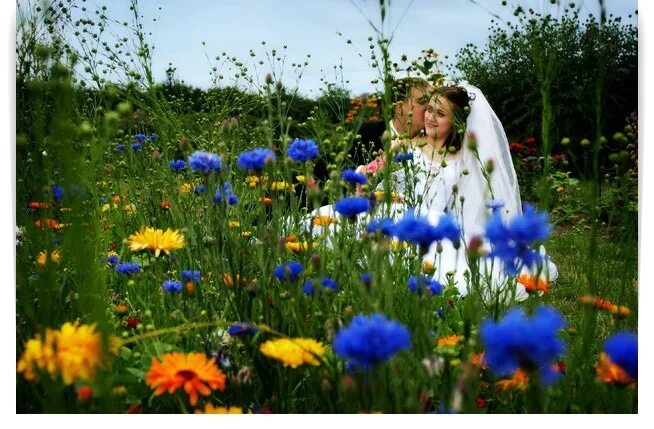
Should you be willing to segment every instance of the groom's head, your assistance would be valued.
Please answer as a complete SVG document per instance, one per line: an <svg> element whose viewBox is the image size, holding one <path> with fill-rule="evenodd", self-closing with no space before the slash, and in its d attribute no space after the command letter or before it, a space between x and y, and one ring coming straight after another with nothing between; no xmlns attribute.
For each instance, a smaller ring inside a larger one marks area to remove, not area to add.
<svg viewBox="0 0 654 429"><path fill-rule="evenodd" d="M408 77L395 80L392 85L392 91L394 111L394 123L398 132L408 134L412 139L424 126L424 115L427 104L425 95L428 93L429 85L427 81L421 78L413 77Z"/></svg>

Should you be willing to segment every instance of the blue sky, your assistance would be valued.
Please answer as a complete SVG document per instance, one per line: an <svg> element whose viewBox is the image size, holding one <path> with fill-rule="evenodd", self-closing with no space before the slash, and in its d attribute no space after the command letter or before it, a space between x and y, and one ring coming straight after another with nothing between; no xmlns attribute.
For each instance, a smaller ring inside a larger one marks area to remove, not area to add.
<svg viewBox="0 0 654 429"><path fill-rule="evenodd" d="M211 62L223 52L246 63L251 71L261 79L271 69L265 64L261 67L255 63L263 57L265 50L275 48L286 53L284 84L293 87L297 84L290 63L304 63L307 54L311 55L299 85L301 93L310 96L317 96L322 85L321 76L330 81L341 80L334 73L333 66L343 64L342 78L350 82L346 86L355 94L375 90L370 82L377 74L369 65L368 36L374 35L366 19L379 23L378 0L217 0L141 0L140 9L146 30L152 33L150 40L154 43L153 68L158 81L164 80L168 64L172 62L178 78L188 84L205 88L210 85ZM389 13L389 29L395 28L391 51L395 61L404 53L411 59L417 57L422 49L431 48L450 58L468 42L482 47L486 43L493 12L504 19L511 19L516 1L509 1L509 6L503 7L500 0L394 0ZM625 21L636 24L638 17L626 18L637 9L637 0L606 0L608 12L622 17ZM129 0L116 0L108 4L108 15L121 20L128 16ZM549 0L530 0L518 2L524 7L556 13L557 7L551 6ZM583 13L597 13L599 9L597 0L576 1ZM251 48L257 54L253 61L249 54ZM230 75L223 67L222 73Z"/></svg>

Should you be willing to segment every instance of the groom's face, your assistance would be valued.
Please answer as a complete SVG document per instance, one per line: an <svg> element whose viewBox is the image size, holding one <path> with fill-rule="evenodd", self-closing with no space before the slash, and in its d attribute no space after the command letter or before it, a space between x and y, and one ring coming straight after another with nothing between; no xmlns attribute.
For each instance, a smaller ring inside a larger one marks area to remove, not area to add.
<svg viewBox="0 0 654 429"><path fill-rule="evenodd" d="M412 88L411 91L410 97L403 103L401 116L405 123L405 128L410 137L417 135L418 131L424 128L424 116L426 108L424 101L425 91L418 88Z"/></svg>

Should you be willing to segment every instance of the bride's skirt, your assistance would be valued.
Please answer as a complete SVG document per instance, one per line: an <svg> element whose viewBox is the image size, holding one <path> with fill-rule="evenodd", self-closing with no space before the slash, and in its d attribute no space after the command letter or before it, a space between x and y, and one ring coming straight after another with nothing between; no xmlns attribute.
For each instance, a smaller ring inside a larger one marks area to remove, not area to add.
<svg viewBox="0 0 654 429"><path fill-rule="evenodd" d="M465 246L461 245L459 249L455 249L453 244L448 240L442 240L439 253L437 243L433 243L429 250L423 258L423 262L432 263L435 268L433 277L442 284L453 284L458 290L461 296L468 295L471 291L470 281L466 278L470 272L465 252ZM500 260L496 258L481 258L479 262L479 270L482 286L482 298L487 299L492 295L500 294L506 298L521 301L527 298L528 294L522 284L518 283L515 290L504 290L509 279L504 271ZM301 228L315 236L325 240L328 248L334 248L334 239L339 229L339 224L348 220L336 212L333 205L327 205L314 210L302 221ZM555 281L558 276L557 268L545 252L545 248L541 246L539 251L545 262L538 273L549 282ZM383 212L395 222L399 221L407 211L406 205L398 203L391 203L388 212ZM359 238L371 220L381 218L377 216L373 217L368 213L358 215L354 224ZM532 276L536 274L527 267L523 267L519 275ZM315 219L336 219L336 223L322 222L314 222ZM481 249L491 250L485 242Z"/></svg>

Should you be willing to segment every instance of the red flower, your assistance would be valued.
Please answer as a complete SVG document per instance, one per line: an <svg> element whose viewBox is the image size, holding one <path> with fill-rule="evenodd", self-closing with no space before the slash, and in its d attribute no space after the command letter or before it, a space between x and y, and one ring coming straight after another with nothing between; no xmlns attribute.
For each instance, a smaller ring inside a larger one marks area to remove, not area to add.
<svg viewBox="0 0 654 429"><path fill-rule="evenodd" d="M520 151L523 147L523 145L517 142L514 142L510 144L510 149L512 153L516 153Z"/></svg>
<svg viewBox="0 0 654 429"><path fill-rule="evenodd" d="M87 385L83 385L78 389L77 393L77 397L78 401L82 403L86 403L90 402L93 397L93 389L92 387Z"/></svg>
<svg viewBox="0 0 654 429"><path fill-rule="evenodd" d="M115 242L111 242L109 245L110 250L115 250L117 248L117 244Z"/></svg>
<svg viewBox="0 0 654 429"><path fill-rule="evenodd" d="M134 329L135 328L141 323L141 319L137 316L132 316L128 318L126 322L126 327L130 329Z"/></svg>
<svg viewBox="0 0 654 429"><path fill-rule="evenodd" d="M484 408L487 406L487 402L484 398L480 397L479 396L476 400L477 408Z"/></svg>
<svg viewBox="0 0 654 429"><path fill-rule="evenodd" d="M530 137L526 139L525 142L527 145L535 145L537 141L537 139L533 137Z"/></svg>
<svg viewBox="0 0 654 429"><path fill-rule="evenodd" d="M552 161L559 162L563 160L563 155L561 154L556 154L552 156Z"/></svg>

